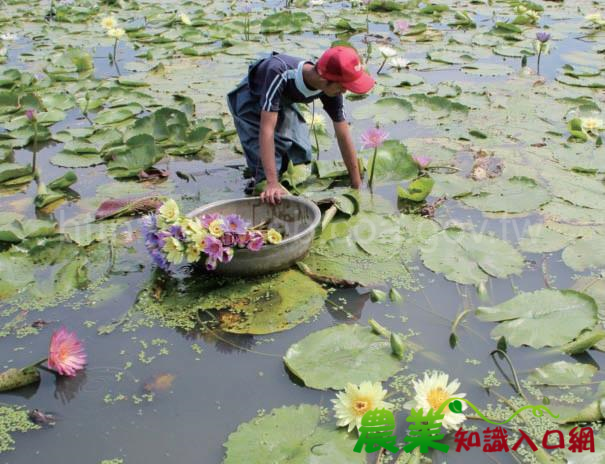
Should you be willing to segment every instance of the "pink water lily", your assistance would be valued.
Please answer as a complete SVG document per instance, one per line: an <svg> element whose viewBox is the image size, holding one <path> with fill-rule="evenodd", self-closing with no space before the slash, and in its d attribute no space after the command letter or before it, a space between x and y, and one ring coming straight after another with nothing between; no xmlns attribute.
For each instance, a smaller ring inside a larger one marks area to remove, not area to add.
<svg viewBox="0 0 605 464"><path fill-rule="evenodd" d="M420 156L413 156L413 159L416 163L420 169L426 169L430 164L432 160L430 157Z"/></svg>
<svg viewBox="0 0 605 464"><path fill-rule="evenodd" d="M220 218L222 216L218 213L214 213L210 214L206 214L201 217L201 223L204 228L208 228L210 224L211 223L215 220Z"/></svg>
<svg viewBox="0 0 605 464"><path fill-rule="evenodd" d="M379 128L371 128L362 134L361 139L362 145L362 149L372 148L376 148L382 145L389 136L387 132Z"/></svg>
<svg viewBox="0 0 605 464"><path fill-rule="evenodd" d="M257 231L252 231L254 232L250 232L250 238L247 244L247 248L251 250L252 251L259 251L263 246L264 242L263 237L261 233Z"/></svg>
<svg viewBox="0 0 605 464"><path fill-rule="evenodd" d="M394 23L394 31L399 34L404 33L408 30L410 26L408 21L404 20L396 20Z"/></svg>
<svg viewBox="0 0 605 464"><path fill-rule="evenodd" d="M87 357L82 343L77 337L75 333L69 333L65 327L62 327L53 333L50 343L48 361L48 367L61 375L70 376L75 376L77 372L83 369L86 364Z"/></svg>

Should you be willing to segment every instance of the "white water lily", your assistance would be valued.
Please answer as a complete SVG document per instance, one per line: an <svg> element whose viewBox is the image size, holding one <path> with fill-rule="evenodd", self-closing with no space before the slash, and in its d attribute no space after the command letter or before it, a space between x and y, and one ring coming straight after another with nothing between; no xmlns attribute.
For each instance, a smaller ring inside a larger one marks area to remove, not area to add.
<svg viewBox="0 0 605 464"><path fill-rule="evenodd" d="M397 51L393 48L388 46L379 46L378 49L382 56L386 58L391 58L396 56L397 55Z"/></svg>
<svg viewBox="0 0 605 464"><path fill-rule="evenodd" d="M540 18L540 14L537 12L533 10L527 10L529 11L525 12L525 15L532 19L533 22L535 22L539 20Z"/></svg>
<svg viewBox="0 0 605 464"><path fill-rule="evenodd" d="M389 62L390 66L391 66L397 69L401 69L406 68L408 67L410 62L409 61L402 57L396 57L398 56L390 58Z"/></svg>
<svg viewBox="0 0 605 464"><path fill-rule="evenodd" d="M407 409L423 409L424 415L431 409L437 411L444 402L453 397L465 398L466 393L456 393L461 383L456 379L448 384L449 375L441 372L434 372L429 375L425 372L423 380L413 382L415 392L415 396L413 400L407 402L404 406ZM466 419L466 415L459 413L453 413L447 405L442 412L445 414L442 424L446 429L453 430L458 428ZM462 410L466 409L466 405L463 401Z"/></svg>
<svg viewBox="0 0 605 464"><path fill-rule="evenodd" d="M185 25L192 25L192 22L190 18L187 14L183 13L181 13L180 16L180 21Z"/></svg>
<svg viewBox="0 0 605 464"><path fill-rule="evenodd" d="M119 39L124 36L125 32L126 31L122 28L114 28L107 30L107 35L112 38L117 39Z"/></svg>
<svg viewBox="0 0 605 464"><path fill-rule="evenodd" d="M581 122L582 128L585 132L589 132L595 134L599 131L605 129L605 125L603 120L601 119L590 117L585 118L581 118Z"/></svg>
<svg viewBox="0 0 605 464"><path fill-rule="evenodd" d="M4 33L0 34L0 39L2 39L4 41L16 41L18 38L17 34L9 32Z"/></svg>
<svg viewBox="0 0 605 464"><path fill-rule="evenodd" d="M309 112L305 112L304 115L305 122L311 127L314 126L319 129L324 129L326 126L326 121L324 116L320 114L315 114L315 116L313 116L313 114Z"/></svg>
<svg viewBox="0 0 605 464"><path fill-rule="evenodd" d="M112 16L107 16L101 20L101 25L104 29L108 29L107 30L116 28L118 24L117 20Z"/></svg>
<svg viewBox="0 0 605 464"><path fill-rule="evenodd" d="M311 6L319 6L324 4L323 0L311 0L310 3Z"/></svg>
<svg viewBox="0 0 605 464"><path fill-rule="evenodd" d="M348 432L361 426L361 420L366 412L376 409L389 409L393 406L390 403L383 401L387 393L382 387L381 382L372 382L366 381L358 385L348 383L344 391L337 393L337 399L333 399L335 415L337 419L337 425L341 427L348 426Z"/></svg>

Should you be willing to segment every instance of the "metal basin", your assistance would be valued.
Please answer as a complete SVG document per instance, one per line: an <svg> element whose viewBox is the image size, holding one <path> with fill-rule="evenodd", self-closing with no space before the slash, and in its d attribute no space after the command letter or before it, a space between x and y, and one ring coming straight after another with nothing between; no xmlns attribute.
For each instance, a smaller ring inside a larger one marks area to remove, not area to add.
<svg viewBox="0 0 605 464"><path fill-rule="evenodd" d="M231 200L217 201L191 211L187 216L192 217L213 213L228 214L238 214L253 225L268 221L267 227L272 227L283 232L284 239L278 244L264 246L260 251L254 252L247 249L236 249L233 259L228 263L219 263L214 273L224 275L241 276L260 275L286 269L305 256L311 247L315 232L321 218L321 212L315 203L303 198L292 196L287 196L281 198L281 203L274 205L261 202L260 197L253 197Z"/></svg>

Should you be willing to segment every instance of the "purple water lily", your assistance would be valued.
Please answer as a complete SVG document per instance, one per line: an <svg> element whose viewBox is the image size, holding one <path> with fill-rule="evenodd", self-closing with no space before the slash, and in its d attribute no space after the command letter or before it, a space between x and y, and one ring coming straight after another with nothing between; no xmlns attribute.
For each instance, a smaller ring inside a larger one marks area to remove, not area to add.
<svg viewBox="0 0 605 464"><path fill-rule="evenodd" d="M155 264L161 269L166 271L169 270L169 266L170 266L164 255L159 248L155 248L157 249L153 249L149 250L150 255L152 258Z"/></svg>
<svg viewBox="0 0 605 464"><path fill-rule="evenodd" d="M223 253L219 260L221 262L226 263L230 262L234 255L234 250L231 248L223 248Z"/></svg>
<svg viewBox="0 0 605 464"><path fill-rule="evenodd" d="M209 256L206 260L205 263L206 270L211 271L215 270L217 266L217 260Z"/></svg>
<svg viewBox="0 0 605 464"><path fill-rule="evenodd" d="M27 109L25 112L26 118L30 121L35 121L37 116L36 110L34 109Z"/></svg>
<svg viewBox="0 0 605 464"><path fill-rule="evenodd" d="M160 267L164 269L164 264L166 265L163 255L160 250L164 245L165 233L159 232L157 226L157 217L154 215L149 215L143 218L141 227L145 242L145 246L154 260Z"/></svg>
<svg viewBox="0 0 605 464"><path fill-rule="evenodd" d="M211 214L206 214L201 217L201 223L204 228L208 228L211 222L222 217L219 213L213 213Z"/></svg>
<svg viewBox="0 0 605 464"><path fill-rule="evenodd" d="M236 243L236 235L232 233L227 232L226 234L225 232L221 238L222 243L224 247L230 247L235 245Z"/></svg>
<svg viewBox="0 0 605 464"><path fill-rule="evenodd" d="M177 225L172 225L169 230L169 234L173 237L181 241L185 241L185 235L183 231L181 226Z"/></svg>
<svg viewBox="0 0 605 464"><path fill-rule="evenodd" d="M223 246L220 240L210 235L207 235L204 240L204 253L208 255L211 258L215 260L221 259L223 255Z"/></svg>
<svg viewBox="0 0 605 464"><path fill-rule="evenodd" d="M543 31L539 31L541 32L536 33L536 37L539 42L544 43L548 42L550 40L551 36L551 34Z"/></svg>
<svg viewBox="0 0 605 464"><path fill-rule="evenodd" d="M396 20L394 23L394 29L396 33L404 33L409 29L410 25L408 21L399 19L401 20Z"/></svg>
<svg viewBox="0 0 605 464"><path fill-rule="evenodd" d="M244 219L240 216L236 214L231 214L224 217L225 227L225 232L229 232L237 234L244 234L248 225Z"/></svg>
<svg viewBox="0 0 605 464"><path fill-rule="evenodd" d="M252 251L259 251L263 246L264 242L262 234L259 232L255 231L250 233L250 238L247 244L247 248L251 250Z"/></svg>
<svg viewBox="0 0 605 464"><path fill-rule="evenodd" d="M236 237L236 242L238 247L243 248L246 246L250 239L250 234L251 233L247 232L243 234L238 234Z"/></svg>

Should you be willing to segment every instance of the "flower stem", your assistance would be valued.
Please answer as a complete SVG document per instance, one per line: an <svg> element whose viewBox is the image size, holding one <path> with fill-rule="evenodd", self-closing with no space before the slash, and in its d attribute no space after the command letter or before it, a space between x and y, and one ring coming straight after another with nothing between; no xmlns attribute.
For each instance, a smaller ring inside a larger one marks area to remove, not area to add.
<svg viewBox="0 0 605 464"><path fill-rule="evenodd" d="M387 59L386 57L385 57L382 63L377 72L377 74L381 74L380 73L386 63Z"/></svg>
<svg viewBox="0 0 605 464"><path fill-rule="evenodd" d="M38 367L43 363L47 361L48 359L49 358L45 357L32 364L29 365L22 369L23 370L25 370Z"/></svg>
<svg viewBox="0 0 605 464"><path fill-rule="evenodd" d="M320 151L319 144L315 122L315 109L314 100L313 103L313 108L312 119L311 123L314 136L317 153L317 159L319 160Z"/></svg>
<svg viewBox="0 0 605 464"><path fill-rule="evenodd" d="M33 126L34 130L33 149L32 171L32 174L35 174L36 168L37 152L38 130L37 125L37 121L34 121Z"/></svg>
<svg viewBox="0 0 605 464"><path fill-rule="evenodd" d="M540 45L540 49L538 53L537 62L537 74L540 75L540 64L542 49L542 45Z"/></svg>
<svg viewBox="0 0 605 464"><path fill-rule="evenodd" d="M118 75L121 75L118 65L117 61L117 57L116 53L117 51L118 39L116 38L114 43L113 50L113 61Z"/></svg>
<svg viewBox="0 0 605 464"><path fill-rule="evenodd" d="M368 185L369 185L370 190L372 190L373 183L374 171L375 163L377 155L377 147L374 148L374 153L371 165L371 169L369 181Z"/></svg>

